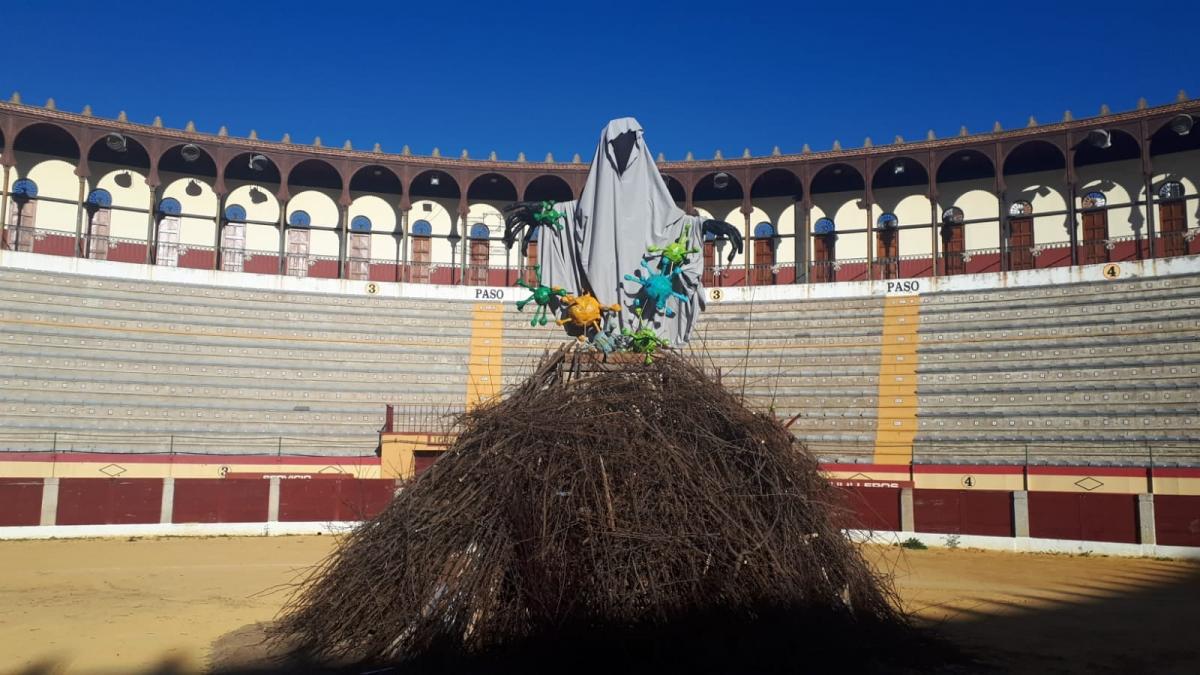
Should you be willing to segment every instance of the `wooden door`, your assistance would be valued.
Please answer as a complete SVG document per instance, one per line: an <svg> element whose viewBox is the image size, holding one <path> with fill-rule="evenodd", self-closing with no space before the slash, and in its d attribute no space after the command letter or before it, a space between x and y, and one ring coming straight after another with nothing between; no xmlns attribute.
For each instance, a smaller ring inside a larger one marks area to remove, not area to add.
<svg viewBox="0 0 1200 675"><path fill-rule="evenodd" d="M88 258L106 261L109 248L109 236L111 216L111 211L107 208L99 208L92 213L88 236Z"/></svg>
<svg viewBox="0 0 1200 675"><path fill-rule="evenodd" d="M303 277L307 276L308 268L308 257L310 233L308 229L295 228L287 230L286 250L287 266L286 270L288 275Z"/></svg>
<svg viewBox="0 0 1200 675"><path fill-rule="evenodd" d="M890 279L899 277L898 243L899 233L896 229L890 229L877 232L876 264L880 279Z"/></svg>
<svg viewBox="0 0 1200 675"><path fill-rule="evenodd" d="M471 239L469 250L467 284L475 286L486 286L488 278L489 258L489 240L483 239Z"/></svg>
<svg viewBox="0 0 1200 675"><path fill-rule="evenodd" d="M716 277L714 270L716 258L715 249L715 242L707 240L703 244L703 261L702 284L706 286L714 286Z"/></svg>
<svg viewBox="0 0 1200 675"><path fill-rule="evenodd" d="M1084 257L1083 264L1094 264L1108 262L1109 254L1106 243L1108 237L1106 211L1102 209L1083 211L1083 243Z"/></svg>
<svg viewBox="0 0 1200 675"><path fill-rule="evenodd" d="M225 224L222 236L222 247L221 270L240 272L244 270L245 248L245 224L240 222L230 222Z"/></svg>
<svg viewBox="0 0 1200 675"><path fill-rule="evenodd" d="M155 261L158 265L174 267L178 266L179 249L180 217L167 215L160 218L158 225L156 255Z"/></svg>
<svg viewBox="0 0 1200 675"><path fill-rule="evenodd" d="M410 281L414 283L429 283L430 277L431 243L431 236L411 236L412 244L412 255Z"/></svg>
<svg viewBox="0 0 1200 675"><path fill-rule="evenodd" d="M369 278L370 240L370 234L363 232L351 232L349 236L349 253L347 277L352 280L365 280Z"/></svg>
<svg viewBox="0 0 1200 675"><path fill-rule="evenodd" d="M1015 270L1025 270L1034 268L1034 258L1031 250L1034 245L1033 230L1033 218L1022 217L1024 218L1013 218L1009 221L1010 227L1010 269Z"/></svg>
<svg viewBox="0 0 1200 675"><path fill-rule="evenodd" d="M964 246L964 235L962 225L942 225L943 259L943 274L948 275L965 274L965 262L963 258Z"/></svg>
<svg viewBox="0 0 1200 675"><path fill-rule="evenodd" d="M32 252L35 238L35 228L37 201L32 199L20 201L13 198L10 202L10 210L8 220L6 225L4 247L9 250Z"/></svg>
<svg viewBox="0 0 1200 675"><path fill-rule="evenodd" d="M775 263L774 237L764 237L754 239L753 263L755 268L753 284L759 286L772 285L774 281L774 273L772 269Z"/></svg>
<svg viewBox="0 0 1200 675"><path fill-rule="evenodd" d="M831 282L836 281L836 271L834 267L836 260L836 235L819 235L814 238L814 264L812 275L814 283Z"/></svg>
<svg viewBox="0 0 1200 675"><path fill-rule="evenodd" d="M1188 248L1184 235L1187 229L1186 222L1185 204L1184 200L1160 201L1159 210L1159 239L1161 243L1161 256L1165 257L1186 255Z"/></svg>

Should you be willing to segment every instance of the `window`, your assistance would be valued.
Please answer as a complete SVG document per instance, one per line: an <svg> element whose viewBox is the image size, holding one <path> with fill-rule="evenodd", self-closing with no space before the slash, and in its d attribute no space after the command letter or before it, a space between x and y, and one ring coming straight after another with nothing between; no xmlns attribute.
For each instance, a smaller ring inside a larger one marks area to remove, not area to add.
<svg viewBox="0 0 1200 675"><path fill-rule="evenodd" d="M428 237L432 235L432 225L424 219L415 221L410 228L412 236L421 236Z"/></svg>
<svg viewBox="0 0 1200 675"><path fill-rule="evenodd" d="M1020 201L1013 202L1009 210L1009 217L1021 217L1033 215L1033 209L1030 202L1022 200Z"/></svg>
<svg viewBox="0 0 1200 675"><path fill-rule="evenodd" d="M469 236L472 239L483 239L485 240L490 238L490 230L485 224L479 223L471 225Z"/></svg>
<svg viewBox="0 0 1200 675"><path fill-rule="evenodd" d="M814 234L821 235L833 234L836 230L834 221L826 217L824 217L817 220L814 225L813 230Z"/></svg>
<svg viewBox="0 0 1200 675"><path fill-rule="evenodd" d="M35 182L27 178L22 178L14 182L11 194L12 198L4 237L5 248L9 250L29 251L33 250L38 188Z"/></svg>
<svg viewBox="0 0 1200 675"><path fill-rule="evenodd" d="M371 232L372 224L369 218L363 215L358 215L353 218L350 223L350 231L367 233Z"/></svg>
<svg viewBox="0 0 1200 675"><path fill-rule="evenodd" d="M891 229L895 229L899 227L899 223L898 218L891 212L880 215L877 221L877 227L887 230Z"/></svg>
<svg viewBox="0 0 1200 675"><path fill-rule="evenodd" d="M942 223L945 225L961 225L964 220L964 212L958 207L950 207L943 212L942 217Z"/></svg>
<svg viewBox="0 0 1200 675"><path fill-rule="evenodd" d="M1184 189L1183 184L1177 181L1171 181L1162 184L1158 191L1158 195L1161 200L1172 200L1184 198Z"/></svg>
<svg viewBox="0 0 1200 675"><path fill-rule="evenodd" d="M306 211L298 210L293 212L289 218L288 222L290 226L295 227L307 228L311 226L311 217Z"/></svg>
<svg viewBox="0 0 1200 675"><path fill-rule="evenodd" d="M180 220L182 209L180 202L172 197L161 200L157 208L159 218L156 239L156 251L155 262L160 265L173 267L178 266L179 254Z"/></svg>
<svg viewBox="0 0 1200 675"><path fill-rule="evenodd" d="M1087 193L1082 197L1081 201L1083 209L1091 209L1104 208L1106 205L1106 198L1104 194L1100 192L1093 191Z"/></svg>
<svg viewBox="0 0 1200 675"><path fill-rule="evenodd" d="M759 222L754 229L754 238L770 238L775 236L775 229L771 223L767 222Z"/></svg>
<svg viewBox="0 0 1200 675"><path fill-rule="evenodd" d="M223 228L223 233L221 249L221 269L227 271L244 272L245 253L245 229L246 211L244 207L238 204L231 204L226 207L225 214L226 222Z"/></svg>

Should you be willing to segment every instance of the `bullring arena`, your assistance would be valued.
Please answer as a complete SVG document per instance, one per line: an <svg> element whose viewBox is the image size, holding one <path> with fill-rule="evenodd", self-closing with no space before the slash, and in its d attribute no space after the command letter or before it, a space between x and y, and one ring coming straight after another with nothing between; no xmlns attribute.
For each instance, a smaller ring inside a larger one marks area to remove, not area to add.
<svg viewBox="0 0 1200 675"><path fill-rule="evenodd" d="M442 420L501 395L564 337L535 326L513 304L529 295L513 285L532 276L539 250L503 246L501 207L516 200L568 201L579 195L588 165L578 161L426 156L201 133L22 104L0 103L3 245L0 255L0 538L6 616L0 622L0 667L31 672L236 668L260 663L256 642L284 599L278 588L327 553L340 533L383 509L401 482L429 468L452 441ZM1199 658L1193 627L1200 590L1200 195L1200 105L1182 96L1175 103L1016 129L826 151L659 162L672 195L685 211L734 223L746 239L745 253L728 260L727 240L704 243L707 312L690 350L753 407L774 414L809 448L844 495L849 535L866 539L867 556L894 576L905 606L985 664L1014 669L1187 671Z"/></svg>

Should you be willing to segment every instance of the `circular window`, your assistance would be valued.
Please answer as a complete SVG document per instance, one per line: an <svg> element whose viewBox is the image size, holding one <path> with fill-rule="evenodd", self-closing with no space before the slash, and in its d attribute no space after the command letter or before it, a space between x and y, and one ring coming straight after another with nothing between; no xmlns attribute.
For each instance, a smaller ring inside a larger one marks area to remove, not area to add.
<svg viewBox="0 0 1200 675"><path fill-rule="evenodd" d="M100 208L110 208L112 204L112 200L111 193L103 189L95 189L88 193L86 201L89 205Z"/></svg>
<svg viewBox="0 0 1200 675"><path fill-rule="evenodd" d="M180 202L173 198L165 198L160 201L157 209L159 214L166 216L180 216L182 213L182 208Z"/></svg>
<svg viewBox="0 0 1200 675"><path fill-rule="evenodd" d="M38 185L32 180L25 177L14 182L12 190L12 194L14 197L30 199L38 197Z"/></svg>
<svg viewBox="0 0 1200 675"><path fill-rule="evenodd" d="M942 217L943 224L948 225L961 225L964 220L964 214L960 207L950 207L943 212Z"/></svg>
<svg viewBox="0 0 1200 675"><path fill-rule="evenodd" d="M1184 188L1181 182L1175 181L1170 181L1161 185L1158 191L1159 198L1163 200L1173 200L1183 198L1184 194Z"/></svg>
<svg viewBox="0 0 1200 675"><path fill-rule="evenodd" d="M366 216L360 215L353 218L350 223L350 230L354 232L370 232L372 225L370 219Z"/></svg>
<svg viewBox="0 0 1200 675"><path fill-rule="evenodd" d="M1084 209L1089 209L1104 208L1106 205L1106 198L1104 194L1100 192L1093 191L1085 194L1082 198L1081 202Z"/></svg>
<svg viewBox="0 0 1200 675"><path fill-rule="evenodd" d="M311 226L311 217L306 211L298 210L292 213L288 221L292 227L297 227L306 228Z"/></svg>
<svg viewBox="0 0 1200 675"><path fill-rule="evenodd" d="M432 225L427 221L422 219L414 222L410 227L412 236L432 236Z"/></svg>
<svg viewBox="0 0 1200 675"><path fill-rule="evenodd" d="M820 235L830 234L835 232L835 225L834 221L824 216L816 221L813 228L814 233Z"/></svg>
<svg viewBox="0 0 1200 675"><path fill-rule="evenodd" d="M469 233L469 237L472 239L488 239L490 236L490 230L485 224L477 223L471 226Z"/></svg>
<svg viewBox="0 0 1200 675"><path fill-rule="evenodd" d="M754 229L754 238L769 238L775 236L775 229L771 223L767 222L759 222Z"/></svg>
<svg viewBox="0 0 1200 675"><path fill-rule="evenodd" d="M1029 216L1033 214L1033 209L1030 202L1022 200L1023 201L1017 201L1012 203L1009 210L1009 215L1012 217L1016 217Z"/></svg>
<svg viewBox="0 0 1200 675"><path fill-rule="evenodd" d="M227 206L225 210L225 216L227 221L240 222L244 222L247 218L247 214L246 210L242 205L234 203Z"/></svg>
<svg viewBox="0 0 1200 675"><path fill-rule="evenodd" d="M899 224L898 218L892 213L884 213L877 219L877 227L884 229L894 229L898 228Z"/></svg>

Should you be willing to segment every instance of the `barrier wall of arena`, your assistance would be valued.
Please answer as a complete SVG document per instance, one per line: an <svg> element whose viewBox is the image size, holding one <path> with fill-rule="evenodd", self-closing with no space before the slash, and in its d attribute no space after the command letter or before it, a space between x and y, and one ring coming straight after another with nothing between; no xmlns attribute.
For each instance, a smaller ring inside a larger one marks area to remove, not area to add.
<svg viewBox="0 0 1200 675"><path fill-rule="evenodd" d="M125 530L73 530L71 526L167 526L154 534L194 533L211 534L222 531L173 531L171 527L197 524L350 523L370 518L386 507L400 483L390 479L263 476L259 477L214 479L84 478L0 479L0 538L121 535ZM847 530L919 535L974 536L990 539L1080 542L1083 551L1100 544L1137 545L1137 549L1099 549L1103 552L1180 555L1200 558L1200 495L1171 495L924 489L883 482L852 485L841 484L842 524Z"/></svg>

